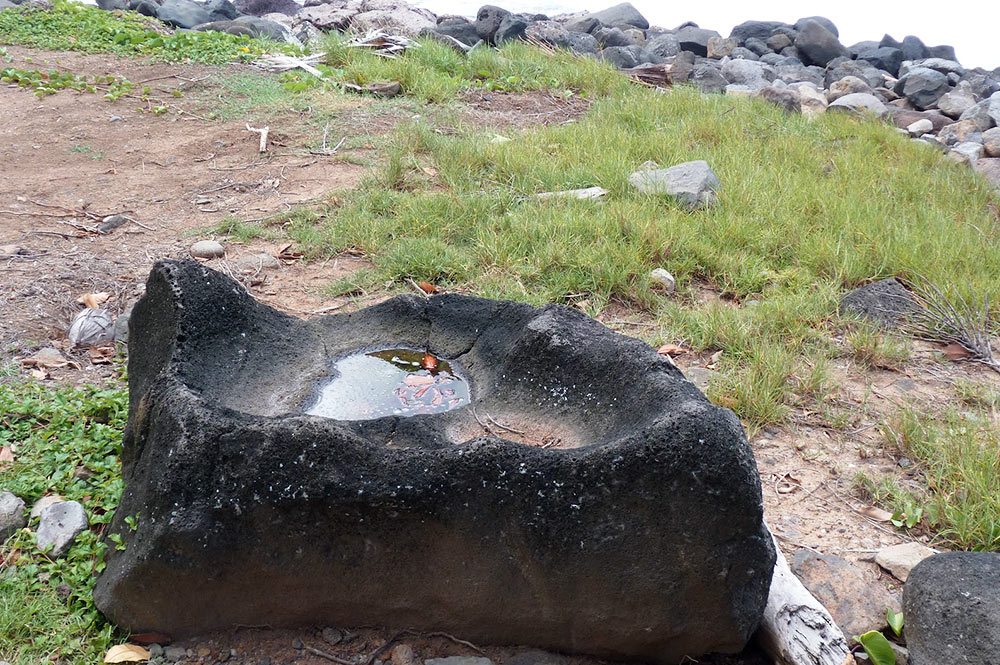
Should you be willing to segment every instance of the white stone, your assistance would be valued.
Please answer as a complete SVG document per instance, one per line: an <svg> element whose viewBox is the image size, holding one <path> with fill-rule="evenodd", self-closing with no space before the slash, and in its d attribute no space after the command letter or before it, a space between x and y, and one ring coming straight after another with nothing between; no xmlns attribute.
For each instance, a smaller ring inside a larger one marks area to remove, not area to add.
<svg viewBox="0 0 1000 665"><path fill-rule="evenodd" d="M224 247L219 242L212 240L203 240L195 243L191 246L190 251L191 255L196 258L204 258L208 259L215 258L222 258L225 254Z"/></svg>
<svg viewBox="0 0 1000 665"><path fill-rule="evenodd" d="M51 505L64 501L64 498L57 494L53 494L44 496L37 500L33 505L30 512L30 518L33 519L39 518L42 512Z"/></svg>
<svg viewBox="0 0 1000 665"><path fill-rule="evenodd" d="M641 193L655 195L667 195L676 199L688 209L711 206L716 202L715 192L721 184L716 174L704 160L697 160L676 165L666 169L636 171L629 176L629 183Z"/></svg>
<svg viewBox="0 0 1000 665"><path fill-rule="evenodd" d="M898 579L905 582L913 568L922 560L938 552L918 542L910 542L889 547L879 551L876 555L875 560L877 564L891 573Z"/></svg>
<svg viewBox="0 0 1000 665"><path fill-rule="evenodd" d="M38 548L53 557L61 557L67 553L78 535L88 528L89 524L83 505L75 501L63 501L49 506L41 513L37 536Z"/></svg>
<svg viewBox="0 0 1000 665"><path fill-rule="evenodd" d="M928 118L922 118L906 126L906 132L915 137L923 135L932 131L933 129L933 124Z"/></svg>
<svg viewBox="0 0 1000 665"><path fill-rule="evenodd" d="M666 270L662 268L656 268L651 271L650 278L664 287L669 294L674 291L676 287L676 282L674 277Z"/></svg>
<svg viewBox="0 0 1000 665"><path fill-rule="evenodd" d="M532 198L538 199L563 198L590 200L597 200L602 198L607 195L608 191L600 187L590 187L590 188L549 192L535 194Z"/></svg>
<svg viewBox="0 0 1000 665"><path fill-rule="evenodd" d="M837 99L829 104L828 110L835 110L848 111L857 114L868 112L875 114L879 118L885 117L889 112L884 103L872 94L864 93L851 93Z"/></svg>

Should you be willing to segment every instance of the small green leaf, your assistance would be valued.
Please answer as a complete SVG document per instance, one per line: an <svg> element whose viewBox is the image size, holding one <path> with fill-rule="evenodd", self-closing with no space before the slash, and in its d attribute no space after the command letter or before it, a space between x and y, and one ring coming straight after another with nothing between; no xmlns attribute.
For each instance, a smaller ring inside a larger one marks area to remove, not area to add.
<svg viewBox="0 0 1000 665"><path fill-rule="evenodd" d="M904 616L902 612L897 614L891 607L887 607L887 621L890 627L896 636L900 635L902 631L904 623Z"/></svg>
<svg viewBox="0 0 1000 665"><path fill-rule="evenodd" d="M881 632L873 630L854 638L861 644L868 655L873 665L895 665L896 661L894 652L889 642Z"/></svg>

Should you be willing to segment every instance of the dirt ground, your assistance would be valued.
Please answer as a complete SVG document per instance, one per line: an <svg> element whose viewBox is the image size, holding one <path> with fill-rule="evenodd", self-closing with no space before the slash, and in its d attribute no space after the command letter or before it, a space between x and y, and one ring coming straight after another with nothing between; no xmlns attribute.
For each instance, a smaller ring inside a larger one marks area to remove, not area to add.
<svg viewBox="0 0 1000 665"><path fill-rule="evenodd" d="M118 316L142 294L144 280L156 259L187 256L193 242L214 237L209 231L230 214L246 221L324 199L333 190L354 187L365 173L365 167L309 152L316 139L314 129L292 116L273 119L282 129L265 155L258 152L258 135L248 131L244 121L215 121L205 118L206 108L191 108L186 115L139 113L132 102L107 103L101 96L64 91L40 99L15 85L0 88L4 119L0 134L0 366L29 356L44 346L55 346L79 367L47 368L48 381L95 382L114 373L112 365L94 362L85 350L71 350L65 334L85 292L109 292L106 309ZM788 556L800 548L838 555L859 564L873 583L899 590L899 583L871 562L876 550L913 538L887 524L874 521L857 512L864 506L850 486L856 473L903 472L885 448L878 424L902 405L935 401L958 375L997 383L987 371L958 363L946 369L933 360L934 348L924 345L901 371L866 371L846 361L837 361L838 405L852 414L848 428L831 429L818 415L799 409L789 426L765 430L753 439L763 487L766 518ZM350 253L317 263L296 259L288 241L256 241L246 245L227 239L225 258L208 261L210 266L237 275L256 298L294 315L306 317L337 309L344 311L368 302L324 295L323 286L369 264ZM294 644L335 651L318 633L279 631L258 627L191 641L191 662L223 662L235 648L241 662L305 663L330 661ZM152 84L163 94L203 82L219 68L153 64L102 56L43 52L7 47L19 67L29 57L37 68L67 67L78 73L117 75ZM539 94L470 93L461 101L464 120L499 130L569 121L586 111L586 103ZM346 124L366 123L369 133L390 132L401 117L384 114L375 103L362 99L344 111ZM470 647L442 637L405 639L421 655L479 655ZM392 634L363 630L344 653L371 653ZM239 271L239 258L263 252L280 258L280 268ZM105 216L125 214L129 221L105 234L93 231ZM688 355L676 359L682 369L711 366L711 358ZM606 324L629 335L642 331L617 317L602 317ZM750 653L742 660L716 662L761 662Z"/></svg>

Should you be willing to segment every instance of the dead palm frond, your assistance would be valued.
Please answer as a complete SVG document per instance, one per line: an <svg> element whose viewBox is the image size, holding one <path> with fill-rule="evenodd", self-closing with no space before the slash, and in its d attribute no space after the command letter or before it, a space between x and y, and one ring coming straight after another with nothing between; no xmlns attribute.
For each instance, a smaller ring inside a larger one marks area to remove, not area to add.
<svg viewBox="0 0 1000 665"><path fill-rule="evenodd" d="M986 365L995 371L1000 372L1000 363L993 356L990 331L991 324L989 295L984 295L981 306L976 298L968 300L956 290L948 295L922 275L917 275L919 282L907 282L906 286L911 290L922 306L920 310L909 315L900 326L904 332L928 341L958 345L969 353L969 359Z"/></svg>

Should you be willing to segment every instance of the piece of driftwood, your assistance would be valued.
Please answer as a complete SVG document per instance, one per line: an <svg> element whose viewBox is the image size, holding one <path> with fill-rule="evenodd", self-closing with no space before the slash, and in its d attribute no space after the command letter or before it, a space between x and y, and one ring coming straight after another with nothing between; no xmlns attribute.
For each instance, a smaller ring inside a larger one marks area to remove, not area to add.
<svg viewBox="0 0 1000 665"><path fill-rule="evenodd" d="M645 64L637 67L621 69L620 71L630 77L648 85L667 87L672 86L672 65L666 64Z"/></svg>
<svg viewBox="0 0 1000 665"><path fill-rule="evenodd" d="M603 198L607 194L607 190L600 187L589 187L591 188L550 192L546 192L534 194L531 198L539 199L562 198L589 199L594 200Z"/></svg>
<svg viewBox="0 0 1000 665"><path fill-rule="evenodd" d="M768 599L758 633L758 641L771 658L779 665L854 665L855 661L850 651L846 638L827 610L805 587L791 570L775 539L777 556Z"/></svg>
<svg viewBox="0 0 1000 665"><path fill-rule="evenodd" d="M251 127L247 122L246 127L248 131L260 134L259 147L259 152L264 154L267 150L267 144L269 129L268 125L262 128L257 128Z"/></svg>

